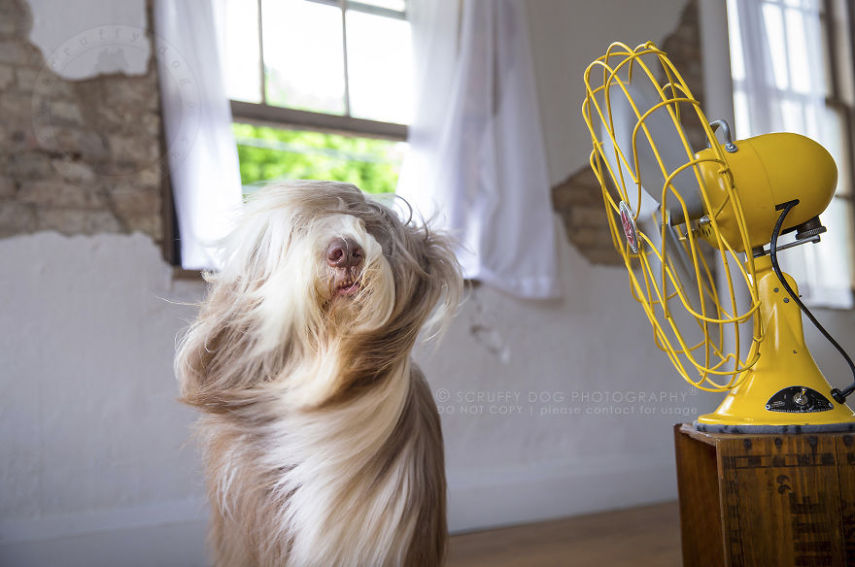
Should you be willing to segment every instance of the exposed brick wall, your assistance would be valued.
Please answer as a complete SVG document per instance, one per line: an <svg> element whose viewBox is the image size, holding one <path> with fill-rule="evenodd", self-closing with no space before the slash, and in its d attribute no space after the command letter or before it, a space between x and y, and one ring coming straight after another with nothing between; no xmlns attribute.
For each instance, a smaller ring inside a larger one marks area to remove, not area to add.
<svg viewBox="0 0 855 567"><path fill-rule="evenodd" d="M159 241L163 236L161 185L165 168L160 149L161 125L156 67L153 52L145 75L132 77L115 73L79 81L67 81L52 72L41 53L28 39L31 23L29 8L25 0L0 0L0 237L43 230L55 230L65 234L84 234L140 231ZM99 47L106 71L122 56L121 47Z"/></svg>
<svg viewBox="0 0 855 567"><path fill-rule="evenodd" d="M160 152L161 126L156 66L152 56L146 75L130 77L116 73L80 81L66 81L50 71L40 51L27 40L32 20L25 0L0 0L0 237L43 230L55 230L65 234L85 234L140 231L159 241L163 238L162 184L166 166ZM594 264L615 264L621 261L612 247L598 183L587 165L553 188L553 206L562 216L569 240ZM697 0L688 0L677 29L660 44L675 63L698 99L703 91L699 36Z"/></svg>
<svg viewBox="0 0 855 567"><path fill-rule="evenodd" d="M569 241L592 263L611 265L623 264L622 259L614 249L606 215L600 185L590 167L586 164L552 189L553 208L561 215ZM697 0L689 0L683 10L677 28L658 45L666 52L683 77L694 97L702 102L703 90L703 79L698 8ZM696 148L705 135L696 120L683 123L689 139Z"/></svg>

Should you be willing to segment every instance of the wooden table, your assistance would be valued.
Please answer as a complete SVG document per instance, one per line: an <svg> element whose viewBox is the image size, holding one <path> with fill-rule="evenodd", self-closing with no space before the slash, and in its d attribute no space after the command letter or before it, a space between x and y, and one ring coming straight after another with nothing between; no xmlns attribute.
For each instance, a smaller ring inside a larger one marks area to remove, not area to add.
<svg viewBox="0 0 855 567"><path fill-rule="evenodd" d="M690 424L675 425L676 460L680 503L681 530L684 567L750 567L855 566L855 435L846 433L759 435L714 434L697 432Z"/></svg>

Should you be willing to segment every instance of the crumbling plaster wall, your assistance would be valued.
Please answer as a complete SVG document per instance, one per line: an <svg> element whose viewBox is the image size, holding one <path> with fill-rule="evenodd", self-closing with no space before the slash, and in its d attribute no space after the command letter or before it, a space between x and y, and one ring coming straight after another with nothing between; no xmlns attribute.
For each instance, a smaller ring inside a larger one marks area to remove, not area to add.
<svg viewBox="0 0 855 567"><path fill-rule="evenodd" d="M587 164L579 166L575 164L576 168L555 184L552 191L553 205L563 222L568 238L586 259L595 264L623 265L623 261L614 249L604 210L601 188L592 170ZM642 3L647 10L656 12L669 21L680 15L670 33L661 38L649 36L634 43L627 39L619 39L632 47L645 41L652 40L665 51L683 77L692 94L703 103L704 91L703 65L701 47L701 29L699 25L699 0L691 0L672 4L670 13L663 5L656 7ZM699 124L686 124L689 139L694 141L704 134ZM553 171L566 169L569 164L558 165L553 152ZM587 133L580 116L579 129ZM626 36L619 37L639 37L633 32ZM600 48L603 54L607 46L601 44ZM609 40L618 40L618 36L613 36ZM629 16L626 21L633 21ZM581 91L580 98L585 94Z"/></svg>
<svg viewBox="0 0 855 567"><path fill-rule="evenodd" d="M23 0L0 0L0 237L52 229L65 235L142 232L159 241L163 235L161 187L165 166L160 149L161 126L157 77L146 24L144 1L95 2L94 6L39 0L32 7Z"/></svg>
<svg viewBox="0 0 855 567"><path fill-rule="evenodd" d="M97 561L80 539L55 546L59 554L48 562L27 555L27 542L192 521L198 523L206 514L197 457L189 440L193 412L177 403L171 364L176 334L195 316L192 304L202 297L200 282L176 280L157 243L163 236L161 186L164 179L158 87L145 0L91 0L72 2L53 0L0 0L0 455L0 564L122 564L126 561ZM149 553L139 558L142 564L187 564L168 552L160 562ZM80 557L69 553L73 549L85 550Z"/></svg>

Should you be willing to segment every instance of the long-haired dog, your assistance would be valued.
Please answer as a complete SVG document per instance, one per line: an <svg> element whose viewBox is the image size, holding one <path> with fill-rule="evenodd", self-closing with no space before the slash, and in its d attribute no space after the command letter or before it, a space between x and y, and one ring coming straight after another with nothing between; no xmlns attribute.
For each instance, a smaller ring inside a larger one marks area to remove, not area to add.
<svg viewBox="0 0 855 567"><path fill-rule="evenodd" d="M175 364L183 401L204 411L198 428L206 462L212 520L209 535L218 566L433 566L443 562L446 544L444 459L439 417L423 375L409 357L422 327L446 320L456 310L463 287L458 264L445 237L400 219L392 210L367 198L353 185L325 182L301 182L269 187L251 199L226 244L224 269L208 276L211 286L198 318L180 342Z"/></svg>

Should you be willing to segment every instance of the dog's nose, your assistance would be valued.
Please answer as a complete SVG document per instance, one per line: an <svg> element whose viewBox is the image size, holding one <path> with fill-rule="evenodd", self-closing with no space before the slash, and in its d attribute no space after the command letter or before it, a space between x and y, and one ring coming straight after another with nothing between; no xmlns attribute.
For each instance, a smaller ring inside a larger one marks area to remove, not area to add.
<svg viewBox="0 0 855 567"><path fill-rule="evenodd" d="M335 238L330 244L327 249L327 259L329 266L337 268L349 268L358 266L362 263L364 254L362 249L352 238Z"/></svg>

